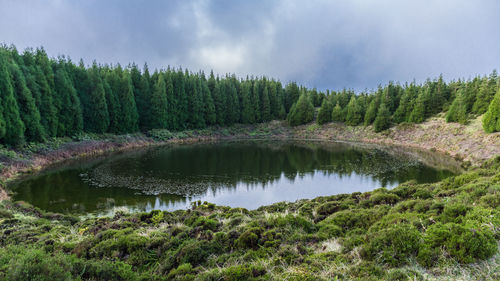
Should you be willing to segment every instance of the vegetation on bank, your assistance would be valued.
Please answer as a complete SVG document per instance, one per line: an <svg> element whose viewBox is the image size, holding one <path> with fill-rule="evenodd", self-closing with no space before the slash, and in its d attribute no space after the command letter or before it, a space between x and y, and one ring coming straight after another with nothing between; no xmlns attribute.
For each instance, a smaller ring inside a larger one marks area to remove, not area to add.
<svg viewBox="0 0 500 281"><path fill-rule="evenodd" d="M458 278L478 280L496 280L500 279L498 245L500 233L500 156L482 166L435 184L405 183L391 190L381 188L371 192L336 195L291 203L278 203L251 211L199 202L189 210L132 214L117 213L113 218L79 219L71 216L44 212L22 202L2 201L0 210L0 279L17 280L295 280L417 280L447 278ZM473 267L466 264L476 263Z"/></svg>
<svg viewBox="0 0 500 281"><path fill-rule="evenodd" d="M187 70L167 68L150 72L146 64L141 72L135 63L125 67L118 65L100 65L95 62L89 67L81 61L77 66L67 57L49 58L43 49L27 49L21 55L15 47L1 46L0 54L0 144L18 148L26 143L40 143L54 137L71 137L84 133L104 133L119 134L143 132L153 129L166 129L173 131L200 129L215 125L226 126L238 123L250 124L287 119L292 126L307 123L315 118L315 108L320 107L317 120L320 125L331 121L344 122L349 126L373 124L377 132L399 123L421 123L429 117L441 112L447 112L447 121L465 123L469 118L485 114L484 129L488 132L500 131L499 78L494 70L489 77L476 77L471 80L459 80L446 83L442 77L419 85L412 83L403 85L391 83L372 92L356 93L350 90L319 92L315 89L308 89L291 82L283 86L281 82L267 77L248 77L242 80L232 75L220 77L211 73L207 78L203 72L194 73Z"/></svg>

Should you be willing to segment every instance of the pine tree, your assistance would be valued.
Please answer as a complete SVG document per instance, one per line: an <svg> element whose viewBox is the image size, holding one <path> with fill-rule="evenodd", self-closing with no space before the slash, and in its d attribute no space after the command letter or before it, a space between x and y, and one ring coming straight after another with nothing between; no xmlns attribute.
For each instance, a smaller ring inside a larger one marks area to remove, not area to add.
<svg viewBox="0 0 500 281"><path fill-rule="evenodd" d="M360 106L357 101L355 96L352 96L352 97L347 106L347 114L345 123L351 126L355 126L361 123L362 119L362 110Z"/></svg>
<svg viewBox="0 0 500 281"><path fill-rule="evenodd" d="M364 126L368 126L368 125L372 124L377 116L377 113L379 106L380 103L378 97L375 97L370 103L365 114L364 119Z"/></svg>
<svg viewBox="0 0 500 281"><path fill-rule="evenodd" d="M390 119L391 117L390 113L385 103L381 103L380 107L378 110L377 116L374 122L374 128L375 132L379 132L385 130L389 128L391 123Z"/></svg>
<svg viewBox="0 0 500 281"><path fill-rule="evenodd" d="M426 118L426 106L428 99L427 90L423 90L421 89L416 101L416 102L409 117L409 122L414 123L422 123Z"/></svg>
<svg viewBox="0 0 500 281"><path fill-rule="evenodd" d="M174 115L176 103L175 99L174 86L173 80L172 77L173 77L172 72L168 71L163 75L164 77L166 86L167 108L167 129L173 129L174 125L177 121L176 117Z"/></svg>
<svg viewBox="0 0 500 281"><path fill-rule="evenodd" d="M232 124L240 122L240 105L239 101L238 92L235 84L234 84L236 80L232 79L228 81L228 89L227 87L228 92L229 120L229 124Z"/></svg>
<svg viewBox="0 0 500 281"><path fill-rule="evenodd" d="M301 94L300 95L300 90L296 83L294 82L293 82L286 85L284 95L284 103L286 112L290 111L293 104L295 104Z"/></svg>
<svg viewBox="0 0 500 281"><path fill-rule="evenodd" d="M394 114L393 119L395 123L400 123L408 121L409 115L411 113L410 109L411 105L410 97L408 91L405 91L400 100L400 101L399 105Z"/></svg>
<svg viewBox="0 0 500 281"><path fill-rule="evenodd" d="M252 104L254 108L254 118L256 123L260 123L262 119L262 114L260 107L261 102L260 101L261 84L259 80L255 80L253 83L252 92Z"/></svg>
<svg viewBox="0 0 500 281"><path fill-rule="evenodd" d="M249 81L244 81L241 86L241 94L242 100L241 105L242 103L241 110L241 119L242 123L248 124L252 124L255 123L254 108L252 102L251 85L250 87L251 82Z"/></svg>
<svg viewBox="0 0 500 281"><path fill-rule="evenodd" d="M498 132L500 132L500 89L498 89L493 99L489 105L487 111L483 117L482 122L484 130L489 133Z"/></svg>
<svg viewBox="0 0 500 281"><path fill-rule="evenodd" d="M87 106L86 117L85 125L86 131L97 133L105 133L108 129L110 121L103 82L98 68L95 62L92 67L88 72L89 85L90 85L88 96L88 100L89 102Z"/></svg>
<svg viewBox="0 0 500 281"><path fill-rule="evenodd" d="M458 92L456 97L451 105L451 106L446 115L446 121L449 122L457 122L461 124L466 124L467 122L467 105L464 97L465 93L464 89L460 89Z"/></svg>
<svg viewBox="0 0 500 281"><path fill-rule="evenodd" d="M36 66L35 79L36 83L39 85L41 97L41 105L39 109L41 117L41 122L48 136L55 137L57 134L59 118L55 103L56 101L54 85L54 73L46 53L43 49L37 49L35 57Z"/></svg>
<svg viewBox="0 0 500 281"><path fill-rule="evenodd" d="M203 81L202 84L203 99L204 107L204 118L206 122L207 125L215 125L216 123L216 114L214 102L209 88L207 82Z"/></svg>
<svg viewBox="0 0 500 281"><path fill-rule="evenodd" d="M79 99L82 111L84 131L93 131L89 126L93 122L91 109L92 105L90 99L90 89L92 86L88 76L89 74L84 64L83 60L80 60L78 68L72 64L68 67L64 67L70 79ZM92 65L96 65L95 60Z"/></svg>
<svg viewBox="0 0 500 281"><path fill-rule="evenodd" d="M303 92L300 96L297 102L291 108L289 113L287 117L288 122L291 126L295 126L308 123L314 120L314 107L310 99L307 94Z"/></svg>
<svg viewBox="0 0 500 281"><path fill-rule="evenodd" d="M285 119L286 117L286 111L284 99L284 93L283 88L281 82L278 81L276 84L276 88L277 102L279 108L277 118L281 120Z"/></svg>
<svg viewBox="0 0 500 281"><path fill-rule="evenodd" d="M224 94L221 85L222 87L222 82L218 82L215 86L213 93L214 102L216 111L216 124L222 126L226 124L226 98Z"/></svg>
<svg viewBox="0 0 500 281"><path fill-rule="evenodd" d="M103 86L105 93L106 99L106 103L108 107L108 110L110 122L108 129L109 132L114 133L121 133L120 115L121 117L121 107L118 96L115 92L119 90L118 88L119 78L116 74L117 73L106 68L106 75L103 81ZM111 85L115 85L116 91L115 91Z"/></svg>
<svg viewBox="0 0 500 281"><path fill-rule="evenodd" d="M261 103L262 105L261 109L262 111L262 120L263 122L267 122L271 120L271 109L269 97L269 91L267 85L265 85L265 81L263 82L264 86L263 86Z"/></svg>
<svg viewBox="0 0 500 281"><path fill-rule="evenodd" d="M56 98L54 102L57 110L59 119L57 133L58 136L72 136L79 133L83 130L83 119L80 101L69 77L61 62L60 61L56 71L54 82L55 82Z"/></svg>
<svg viewBox="0 0 500 281"><path fill-rule="evenodd" d="M490 79L484 78L479 88L475 102L472 109L472 112L478 115L480 115L484 113L488 110L489 105L496 91L496 83L497 82L492 79Z"/></svg>
<svg viewBox="0 0 500 281"><path fill-rule="evenodd" d="M138 120L139 118L135 101L134 96L132 83L129 71L123 71L121 79L120 84L118 95L120 101L121 109L121 132L128 133L134 132L138 131Z"/></svg>
<svg viewBox="0 0 500 281"><path fill-rule="evenodd" d="M160 73L157 77L157 79L153 87L151 99L151 127L157 129L162 129L167 128L167 117L168 119L167 112L168 104L166 92L166 84L162 74Z"/></svg>
<svg viewBox="0 0 500 281"><path fill-rule="evenodd" d="M331 122L333 107L329 99L328 98L324 98L318 113L317 122L320 125L330 122Z"/></svg>
<svg viewBox="0 0 500 281"><path fill-rule="evenodd" d="M341 107L339 102L337 102L335 107L333 108L332 113L331 120L334 122L343 122L345 121L344 117L343 110Z"/></svg>
<svg viewBox="0 0 500 281"><path fill-rule="evenodd" d="M24 133L25 127L19 115L19 109L14 96L14 92L7 66L7 63L3 55L0 52L0 85L1 101L0 112L0 134L4 143L13 146L18 146L24 144Z"/></svg>
<svg viewBox="0 0 500 281"><path fill-rule="evenodd" d="M139 117L138 123L140 129L144 131L149 129L150 121L150 110L149 106L150 98L149 72L147 64L144 65L144 72L147 72L147 76L143 78L143 76L139 70L138 66L136 64L132 64L130 71L130 73L133 89L134 97L136 104L137 110Z"/></svg>
<svg viewBox="0 0 500 281"><path fill-rule="evenodd" d="M12 75L12 81L14 89L15 96L20 112L19 111L20 117L26 127L25 136L28 141L41 142L45 141L45 132L41 124L41 120L39 111L37 107L34 99L30 90L27 86L24 75L16 64L10 64L10 71Z"/></svg>
<svg viewBox="0 0 500 281"><path fill-rule="evenodd" d="M191 76L189 80L189 92L188 90L189 98L189 106L190 112L189 121L191 128L202 128L205 126L205 122L203 112L203 99L200 80L195 76Z"/></svg>

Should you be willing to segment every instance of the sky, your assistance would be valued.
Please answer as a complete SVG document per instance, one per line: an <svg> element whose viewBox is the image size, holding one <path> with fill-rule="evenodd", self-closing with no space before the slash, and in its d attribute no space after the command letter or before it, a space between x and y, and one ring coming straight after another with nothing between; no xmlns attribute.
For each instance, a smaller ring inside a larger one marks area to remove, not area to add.
<svg viewBox="0 0 500 281"><path fill-rule="evenodd" d="M125 66L132 62L142 66L146 61L150 68L182 67L194 71L202 70L208 72L212 69L219 74L234 73L242 78L248 75L273 77L285 83L291 81L320 90L350 88L360 91L373 89L390 81L401 82L423 82L427 78L435 78L441 74L448 80L489 74L500 66L500 1L494 0L386 0L348 0L344 1L300 0L192 0L167 1L111 0L0 0L0 43L13 44L21 51L28 47L43 46L50 56L66 55L76 62L81 58L88 64L95 60L100 63L119 63Z"/></svg>

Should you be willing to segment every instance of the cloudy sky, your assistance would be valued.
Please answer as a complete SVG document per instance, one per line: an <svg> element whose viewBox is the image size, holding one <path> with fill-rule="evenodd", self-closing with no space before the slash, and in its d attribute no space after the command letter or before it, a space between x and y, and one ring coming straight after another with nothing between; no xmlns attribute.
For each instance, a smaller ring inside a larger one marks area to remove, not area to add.
<svg viewBox="0 0 500 281"><path fill-rule="evenodd" d="M133 61L140 65L147 61L150 68L160 68L169 65L186 67L193 71L213 69L217 73L235 73L240 76L253 75L264 75L277 78L284 82L293 80L311 87L336 89L351 88L358 90L375 88L390 81L420 81L443 74L446 79L467 78L480 74L488 74L500 65L500 0L426 0L404 1L363 0L329 1L258 0L248 1L210 0L180 1L98 0L0 0L0 42L14 44L21 50L27 47L43 46L51 56L69 55L75 62L82 58L88 63L95 59L99 62L128 64Z"/></svg>

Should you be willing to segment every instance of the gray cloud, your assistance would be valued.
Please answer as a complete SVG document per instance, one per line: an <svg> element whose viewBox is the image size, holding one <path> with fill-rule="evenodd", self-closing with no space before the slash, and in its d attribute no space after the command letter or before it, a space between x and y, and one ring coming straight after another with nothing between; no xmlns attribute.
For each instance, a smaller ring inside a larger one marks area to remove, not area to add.
<svg viewBox="0 0 500 281"><path fill-rule="evenodd" d="M265 75L277 78L285 82L292 80L313 87L338 89L342 88L371 89L390 80L403 82L415 79L419 81L442 74L449 79L485 74L497 67L500 61L500 19L497 15L500 10L500 2L492 0L476 1L457 0L425 1L289 1L285 0L231 1L204 0L192 1L98 1L30 0L26 1L0 0L0 41L9 44L13 43L19 48L44 46L50 55L66 54L77 60L82 57L88 64L95 58L98 62L127 64L132 61L142 65L146 60L151 67L182 66L194 71L214 69L217 73L235 73L239 75Z"/></svg>

